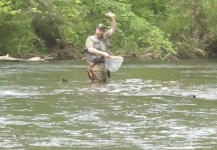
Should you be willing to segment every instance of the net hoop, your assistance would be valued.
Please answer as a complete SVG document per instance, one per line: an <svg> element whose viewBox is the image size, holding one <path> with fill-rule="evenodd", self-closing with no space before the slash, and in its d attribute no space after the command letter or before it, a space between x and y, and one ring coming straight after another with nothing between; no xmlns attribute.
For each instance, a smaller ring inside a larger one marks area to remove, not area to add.
<svg viewBox="0 0 217 150"><path fill-rule="evenodd" d="M105 65L107 69L111 72L113 72L117 71L120 67L122 63L124 58L120 56L110 56L110 58L106 58L105 61Z"/></svg>

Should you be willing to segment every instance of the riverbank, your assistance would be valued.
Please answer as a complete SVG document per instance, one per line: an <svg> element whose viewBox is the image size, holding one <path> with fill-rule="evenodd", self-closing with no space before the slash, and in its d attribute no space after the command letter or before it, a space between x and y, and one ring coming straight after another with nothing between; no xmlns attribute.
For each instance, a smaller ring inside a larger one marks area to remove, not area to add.
<svg viewBox="0 0 217 150"><path fill-rule="evenodd" d="M122 50L115 51L113 55L120 55L125 58L123 59L132 60L140 60L144 61L157 60L162 60L175 61L187 59L212 59L217 57L217 55L213 54L205 54L204 50L196 49L195 50L191 52L181 51L181 50L176 54L175 55L171 53L163 54L153 50L147 50L138 54L130 53L126 53L126 52ZM43 54L32 52L25 52L19 53L19 55L20 56L7 58L8 54L4 56L0 56L0 61L30 61L28 60L35 61L40 61L51 60L55 61L66 60L83 60L85 59L85 55L82 49L78 49L66 48L61 49L57 48L50 49L50 53Z"/></svg>

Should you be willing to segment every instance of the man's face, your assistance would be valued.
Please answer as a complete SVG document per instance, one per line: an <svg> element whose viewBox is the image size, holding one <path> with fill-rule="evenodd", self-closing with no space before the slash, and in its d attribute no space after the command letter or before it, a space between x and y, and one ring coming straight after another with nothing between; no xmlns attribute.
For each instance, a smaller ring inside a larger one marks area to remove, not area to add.
<svg viewBox="0 0 217 150"><path fill-rule="evenodd" d="M98 39L102 39L103 37L103 33L104 35L105 31L104 29L97 28L96 31L96 35Z"/></svg>

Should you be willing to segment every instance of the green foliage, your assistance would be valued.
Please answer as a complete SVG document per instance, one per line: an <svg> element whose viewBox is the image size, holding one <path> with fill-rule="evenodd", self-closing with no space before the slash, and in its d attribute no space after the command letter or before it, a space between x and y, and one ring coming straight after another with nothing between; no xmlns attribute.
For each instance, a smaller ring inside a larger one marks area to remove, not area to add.
<svg viewBox="0 0 217 150"><path fill-rule="evenodd" d="M188 47L187 51L194 52L194 48L205 50L209 52L208 48L210 44L214 43L217 29L215 28L216 22L216 14L217 2L214 0L194 0L190 1L182 0L142 0L138 1L132 0L71 0L31 0L27 2L20 0L1 0L0 5L0 31L2 36L0 38L0 48L1 54L9 53L15 55L21 52L35 51L48 52L56 47L60 48L69 47L79 50L84 46L85 41L88 36L94 34L96 26L100 23L104 23L108 30L111 24L109 18L104 15L110 11L115 12L117 19L117 33L112 39L112 51L115 53L140 55L145 49L150 48L156 53L161 54L161 58L166 58L169 54L173 54L182 53L182 50Z"/></svg>
<svg viewBox="0 0 217 150"><path fill-rule="evenodd" d="M39 40L34 33L34 31L31 27L32 19L29 15L24 8L26 7L26 3L19 1L15 1L12 0L8 1L1 1L0 4L2 8L0 11L1 15L0 20L0 30L1 34L0 43L0 50L2 54L5 53L10 53L10 54L15 56L22 51L31 51L39 48L39 47L36 47ZM43 45L40 45L40 47L41 48L43 48Z"/></svg>
<svg viewBox="0 0 217 150"><path fill-rule="evenodd" d="M216 22L215 16L217 15L216 13L217 3L215 0L205 1L207 0L190 0L192 1L181 0L177 1L173 0L166 8L167 16L164 22L158 23L158 24L155 22L156 25L166 33L170 35L170 39L177 48L179 54L186 53L184 54L195 53L195 49L200 49L200 50L209 52L211 51L207 49L213 42L214 38L213 38L216 34L216 30L215 26Z"/></svg>
<svg viewBox="0 0 217 150"><path fill-rule="evenodd" d="M144 48L150 47L150 46L156 51L160 53L164 51L162 48L162 46L166 48L167 49L167 53L171 53L175 54L176 52L172 44L168 39L164 37L164 33L158 28L157 27L150 24L145 18L137 16L132 10L132 4L137 4L133 1L128 0L116 2L118 1L114 1L111 4L110 0L99 0L95 1L95 7L92 9L95 9L99 11L101 15L100 18L104 19L105 18L104 14L110 10L114 12L117 16L117 20L118 26L117 35L114 37L115 45L113 49L124 49L125 53L130 54L134 54L138 55L142 53L143 53ZM107 22L107 26L111 25L108 19L105 21Z"/></svg>
<svg viewBox="0 0 217 150"><path fill-rule="evenodd" d="M21 9L14 9L13 6L14 8L13 1L11 0L1 0L0 5L0 9L1 7L0 12L2 15L7 15L8 14L13 15L17 14L21 12Z"/></svg>

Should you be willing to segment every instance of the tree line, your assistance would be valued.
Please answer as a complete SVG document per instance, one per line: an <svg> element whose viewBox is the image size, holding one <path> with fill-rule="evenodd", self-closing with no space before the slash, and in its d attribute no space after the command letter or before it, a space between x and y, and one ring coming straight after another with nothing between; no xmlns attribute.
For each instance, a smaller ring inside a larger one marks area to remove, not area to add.
<svg viewBox="0 0 217 150"><path fill-rule="evenodd" d="M10 54L15 57L29 57L29 55L44 55L52 53L61 54L66 54L71 58L78 58L88 36L94 34L96 26L100 23L104 23L108 29L110 26L110 20L104 15L110 11L116 14L117 22L117 31L115 36L111 40L112 46L111 51L116 55L120 55L132 57L138 57L147 53L152 54L152 57L162 59L168 59L171 55L180 58L193 58L200 57L204 58L217 57L217 47L216 28L217 4L216 0L150 0L31 0L27 1L19 0L1 0L0 5L0 31L1 35L0 40L0 55Z"/></svg>

